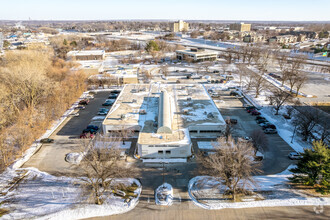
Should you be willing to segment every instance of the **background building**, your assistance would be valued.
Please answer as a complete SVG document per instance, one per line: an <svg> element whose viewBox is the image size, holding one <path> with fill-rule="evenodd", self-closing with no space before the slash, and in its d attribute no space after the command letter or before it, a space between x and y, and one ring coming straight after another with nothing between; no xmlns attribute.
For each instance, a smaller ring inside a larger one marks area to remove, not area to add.
<svg viewBox="0 0 330 220"><path fill-rule="evenodd" d="M175 32L179 32L188 31L189 29L189 25L188 23L181 20L175 23L173 23L172 31Z"/></svg>
<svg viewBox="0 0 330 220"><path fill-rule="evenodd" d="M83 60L103 60L105 57L105 51L103 50L87 50L83 51L71 51L67 53L67 57L72 60L78 60L76 61Z"/></svg>
<svg viewBox="0 0 330 220"><path fill-rule="evenodd" d="M230 24L230 30L234 30L242 32L250 31L251 29L251 24L240 23L236 23L234 24Z"/></svg>
<svg viewBox="0 0 330 220"><path fill-rule="evenodd" d="M185 60L189 61L189 59L194 62L205 61L211 60L212 61L217 59L217 53L212 51L208 51L204 49L194 48L190 48L192 49L184 50L178 50L176 51L177 59L181 60Z"/></svg>

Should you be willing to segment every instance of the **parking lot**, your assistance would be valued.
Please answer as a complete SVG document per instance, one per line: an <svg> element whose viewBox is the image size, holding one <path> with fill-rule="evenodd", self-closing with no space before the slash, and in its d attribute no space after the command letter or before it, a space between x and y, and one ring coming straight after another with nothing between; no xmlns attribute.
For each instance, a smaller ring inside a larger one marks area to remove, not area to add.
<svg viewBox="0 0 330 220"><path fill-rule="evenodd" d="M55 175L69 174L76 175L78 171L69 163L65 161L65 154L73 152L81 152L81 139L78 138L82 132L90 123L92 118L96 116L99 109L102 108L111 108L108 106L102 106L102 104L109 97L110 91L106 92L100 92L94 95L94 99L90 100L89 104L85 106L86 108L78 111L79 116L75 117L68 117L64 122L49 138L54 139L54 143L43 144L37 153L31 157L31 159L24 164L23 167L35 167L42 171Z"/></svg>
<svg viewBox="0 0 330 220"><path fill-rule="evenodd" d="M250 136L253 130L262 130L260 126L256 123L255 116L252 115L246 112L245 108L243 108L244 101L243 99L239 99L234 96L230 96L230 91L220 91L221 100L214 100L221 113L225 120L228 117L232 118L237 119L238 123L233 126L233 136L240 137ZM296 163L288 158L288 154L295 151L277 134L267 134L268 142L268 147L264 153L263 168L264 174L272 174L281 172L287 168L291 164Z"/></svg>

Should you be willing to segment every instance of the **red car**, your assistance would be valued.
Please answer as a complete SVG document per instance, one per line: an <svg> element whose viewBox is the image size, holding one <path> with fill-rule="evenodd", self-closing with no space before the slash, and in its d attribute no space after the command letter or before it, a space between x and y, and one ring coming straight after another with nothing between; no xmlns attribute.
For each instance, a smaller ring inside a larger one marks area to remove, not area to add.
<svg viewBox="0 0 330 220"><path fill-rule="evenodd" d="M251 115L260 115L261 113L255 110L253 110L252 112L251 110Z"/></svg>

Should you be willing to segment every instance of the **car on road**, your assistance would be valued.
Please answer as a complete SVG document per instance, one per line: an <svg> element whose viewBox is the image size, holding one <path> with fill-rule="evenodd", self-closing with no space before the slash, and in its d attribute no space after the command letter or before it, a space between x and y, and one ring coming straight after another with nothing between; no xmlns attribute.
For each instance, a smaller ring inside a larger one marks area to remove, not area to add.
<svg viewBox="0 0 330 220"><path fill-rule="evenodd" d="M292 160L297 160L302 159L302 157L299 153L295 152L292 152L288 154L288 157Z"/></svg>
<svg viewBox="0 0 330 220"><path fill-rule="evenodd" d="M70 116L77 117L79 116L79 113L75 112L77 113L71 113Z"/></svg>
<svg viewBox="0 0 330 220"><path fill-rule="evenodd" d="M54 141L54 139L46 138L44 138L40 140L40 143L53 143Z"/></svg>
<svg viewBox="0 0 330 220"><path fill-rule="evenodd" d="M269 128L266 128L264 131L265 134L277 134L277 130Z"/></svg>
<svg viewBox="0 0 330 220"><path fill-rule="evenodd" d="M84 110L85 108L85 106L80 105L74 108L76 110Z"/></svg>

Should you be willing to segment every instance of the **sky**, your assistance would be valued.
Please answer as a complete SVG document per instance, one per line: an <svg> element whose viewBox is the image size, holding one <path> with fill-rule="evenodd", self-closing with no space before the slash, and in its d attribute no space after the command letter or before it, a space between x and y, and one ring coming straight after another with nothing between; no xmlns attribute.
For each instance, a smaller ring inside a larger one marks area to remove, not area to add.
<svg viewBox="0 0 330 220"><path fill-rule="evenodd" d="M197 0L168 0L164 1L154 0L0 0L0 20L100 20L155 19L178 20L178 19L189 20L236 20L240 21L249 20L276 21L330 21L330 0Z"/></svg>

